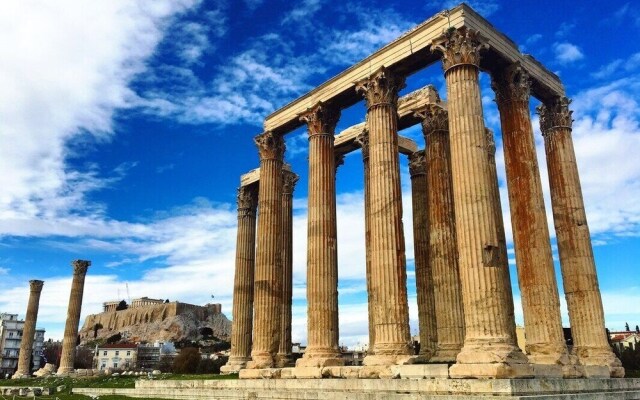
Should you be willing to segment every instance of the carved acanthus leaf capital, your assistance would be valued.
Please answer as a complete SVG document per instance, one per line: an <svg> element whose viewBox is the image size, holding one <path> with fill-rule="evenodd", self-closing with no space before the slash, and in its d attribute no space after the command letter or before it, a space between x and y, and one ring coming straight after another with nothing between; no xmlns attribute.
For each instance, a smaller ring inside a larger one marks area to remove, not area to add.
<svg viewBox="0 0 640 400"><path fill-rule="evenodd" d="M421 122L424 136L436 131L449 131L448 120L448 111L441 106L434 104L429 104L424 107L415 111L414 115L422 120Z"/></svg>
<svg viewBox="0 0 640 400"><path fill-rule="evenodd" d="M494 133L491 129L487 128L485 128L485 133L487 144L487 149L489 156L494 157L495 157L496 150L496 146L494 137Z"/></svg>
<svg viewBox="0 0 640 400"><path fill-rule="evenodd" d="M310 108L305 112L299 115L300 120L307 124L309 136L320 134L334 134L336 126L341 114L340 109L331 106L322 102L320 102Z"/></svg>
<svg viewBox="0 0 640 400"><path fill-rule="evenodd" d="M543 136L544 135L550 134L553 128L564 128L571 129L573 120L572 115L573 111L568 108L572 100L564 96L560 96L546 104L542 104L536 108L540 118L540 125Z"/></svg>
<svg viewBox="0 0 640 400"><path fill-rule="evenodd" d="M256 184L246 186L242 186L238 188L237 195L237 206L239 214L245 215L246 214L250 214L254 215L257 208L258 202L258 185Z"/></svg>
<svg viewBox="0 0 640 400"><path fill-rule="evenodd" d="M286 148L283 137L270 131L267 131L254 137L254 141L258 148L261 161L262 160L267 160L272 159L283 160L284 152Z"/></svg>
<svg viewBox="0 0 640 400"><path fill-rule="evenodd" d="M369 77L355 83L356 91L364 95L368 108L379 105L389 105L397 107L398 97L398 92L406 86L404 77L397 75L383 66L375 72Z"/></svg>
<svg viewBox="0 0 640 400"><path fill-rule="evenodd" d="M491 86L496 95L496 101L499 105L514 102L528 102L530 95L531 80L527 71L521 66L519 61L508 66L504 70L492 75Z"/></svg>
<svg viewBox="0 0 640 400"><path fill-rule="evenodd" d="M423 150L419 150L409 155L409 166L410 176L412 177L426 174L426 167L427 167L425 151Z"/></svg>
<svg viewBox="0 0 640 400"><path fill-rule="evenodd" d="M30 291L33 292L41 292L41 291L43 287L44 281L40 280L31 280L29 281L30 285Z"/></svg>
<svg viewBox="0 0 640 400"><path fill-rule="evenodd" d="M91 265L91 261L85 260L74 260L73 262L72 260L73 274L76 275L85 275L87 271L89 266Z"/></svg>
<svg viewBox="0 0 640 400"><path fill-rule="evenodd" d="M459 28L450 28L444 32L441 36L433 40L431 49L442 53L443 68L445 72L457 65L472 65L479 68L480 62L480 51L489 47L481 36L477 31L464 27Z"/></svg>
<svg viewBox="0 0 640 400"><path fill-rule="evenodd" d="M366 128L355 138L355 142L361 147L362 151L362 155L363 159L367 159L369 156L369 135L368 128Z"/></svg>
<svg viewBox="0 0 640 400"><path fill-rule="evenodd" d="M298 175L291 171L284 170L282 171L283 181L283 185L282 190L284 195L291 195L295 188L295 186L299 179Z"/></svg>

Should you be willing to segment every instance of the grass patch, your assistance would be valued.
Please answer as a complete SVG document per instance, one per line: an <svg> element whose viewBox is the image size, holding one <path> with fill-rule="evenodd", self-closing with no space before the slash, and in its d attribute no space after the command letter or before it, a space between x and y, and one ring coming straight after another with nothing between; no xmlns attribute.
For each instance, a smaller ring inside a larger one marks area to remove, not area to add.
<svg viewBox="0 0 640 400"><path fill-rule="evenodd" d="M640 370L631 370L627 369L625 372L625 377L628 378L640 378Z"/></svg>

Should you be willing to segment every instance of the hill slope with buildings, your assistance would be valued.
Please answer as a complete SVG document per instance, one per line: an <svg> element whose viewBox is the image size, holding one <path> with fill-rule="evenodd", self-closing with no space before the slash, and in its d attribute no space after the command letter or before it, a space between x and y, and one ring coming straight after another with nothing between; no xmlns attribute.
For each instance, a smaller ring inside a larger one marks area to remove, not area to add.
<svg viewBox="0 0 640 400"><path fill-rule="evenodd" d="M198 340L206 336L228 341L231 333L231 323L221 311L221 304L208 304L204 306L200 306L189 304L144 298L134 299L130 306L123 302L110 302L104 303L104 309L102 313L90 315L86 318L82 328L79 333L81 344L97 341L104 341L115 338L136 343L145 342L150 343L158 341L163 342L172 342L188 340Z"/></svg>

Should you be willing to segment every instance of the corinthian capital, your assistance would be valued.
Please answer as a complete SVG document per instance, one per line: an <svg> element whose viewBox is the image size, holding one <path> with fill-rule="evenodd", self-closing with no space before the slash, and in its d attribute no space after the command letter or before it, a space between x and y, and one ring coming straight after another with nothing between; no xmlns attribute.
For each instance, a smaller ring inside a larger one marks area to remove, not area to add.
<svg viewBox="0 0 640 400"><path fill-rule="evenodd" d="M503 70L492 75L491 86L496 95L496 101L499 105L512 102L529 102L531 80L527 71L521 66L519 61L508 66Z"/></svg>
<svg viewBox="0 0 640 400"><path fill-rule="evenodd" d="M267 131L254 137L254 141L258 148L261 161L262 160L275 159L282 160L284 155L285 147L284 138L280 135L275 134L271 131Z"/></svg>
<svg viewBox="0 0 640 400"><path fill-rule="evenodd" d="M31 280L29 281L30 285L30 291L33 292L41 292L41 291L43 287L44 281L40 280Z"/></svg>
<svg viewBox="0 0 640 400"><path fill-rule="evenodd" d="M355 138L355 142L361 146L363 159L367 159L369 156L369 135L368 128L364 127L366 128Z"/></svg>
<svg viewBox="0 0 640 400"><path fill-rule="evenodd" d="M356 91L364 95L368 108L379 105L391 105L397 108L398 96L399 91L405 87L405 78L395 74L383 66L375 72L369 77L355 83Z"/></svg>
<svg viewBox="0 0 640 400"><path fill-rule="evenodd" d="M91 261L85 260L75 260L73 261L72 262L73 270L73 274L76 275L85 275L87 271L89 266L91 265Z"/></svg>
<svg viewBox="0 0 640 400"><path fill-rule="evenodd" d="M423 134L426 135L436 131L449 131L448 122L448 111L441 106L434 104L429 104L424 107L417 110L413 113L416 117L421 119Z"/></svg>
<svg viewBox="0 0 640 400"><path fill-rule="evenodd" d="M537 107L537 111L540 117L540 125L543 136L551 133L552 129L560 127L564 128L571 129L573 120L572 115L573 111L569 110L570 99L564 96L560 96L547 103L541 105Z"/></svg>
<svg viewBox="0 0 640 400"><path fill-rule="evenodd" d="M248 214L254 215L258 204L258 189L257 184L254 184L246 186L242 186L238 188L237 195L237 206L239 214L243 215Z"/></svg>
<svg viewBox="0 0 640 400"><path fill-rule="evenodd" d="M426 158L424 150L419 150L409 155L409 166L410 176L412 177L426 174Z"/></svg>
<svg viewBox="0 0 640 400"><path fill-rule="evenodd" d="M299 176L291 171L285 170L282 171L283 177L283 194L287 195L291 195L295 188L295 186L299 179Z"/></svg>
<svg viewBox="0 0 640 400"><path fill-rule="evenodd" d="M443 68L445 72L457 65L472 65L479 68L480 60L480 51L488 47L487 43L483 43L483 39L477 31L463 27L460 28L450 28L444 32L441 36L433 40L431 49L442 53Z"/></svg>
<svg viewBox="0 0 640 400"><path fill-rule="evenodd" d="M333 135L335 131L335 128L341 114L340 110L322 102L318 102L316 105L310 108L305 112L299 115L300 120L307 124L309 136L320 134L328 134Z"/></svg>

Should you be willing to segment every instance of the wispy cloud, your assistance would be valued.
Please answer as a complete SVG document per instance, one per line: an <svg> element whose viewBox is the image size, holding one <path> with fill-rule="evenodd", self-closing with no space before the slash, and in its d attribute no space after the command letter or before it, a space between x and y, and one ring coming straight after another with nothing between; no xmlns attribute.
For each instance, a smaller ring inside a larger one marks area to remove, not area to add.
<svg viewBox="0 0 640 400"><path fill-rule="evenodd" d="M473 9L485 18L490 16L499 10L500 6L498 2L494 0L482 1L484 0L468 0L464 2L473 8ZM462 2L458 0L432 0L427 3L426 7L430 10L441 11L453 8Z"/></svg>
<svg viewBox="0 0 640 400"><path fill-rule="evenodd" d="M564 65L570 64L583 59L585 57L580 48L572 43L564 42L562 43L555 43L553 47L557 63L558 62Z"/></svg>
<svg viewBox="0 0 640 400"><path fill-rule="evenodd" d="M598 71L592 73L592 76L597 79L603 79L610 78L620 72L632 72L640 68L640 52L633 54L627 59L616 59L607 64L602 66Z"/></svg>

